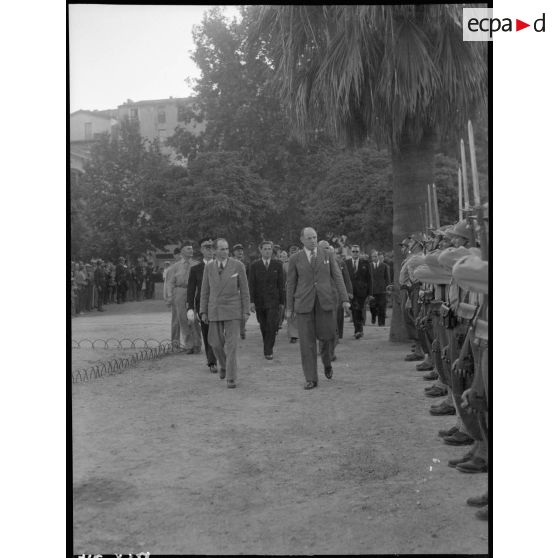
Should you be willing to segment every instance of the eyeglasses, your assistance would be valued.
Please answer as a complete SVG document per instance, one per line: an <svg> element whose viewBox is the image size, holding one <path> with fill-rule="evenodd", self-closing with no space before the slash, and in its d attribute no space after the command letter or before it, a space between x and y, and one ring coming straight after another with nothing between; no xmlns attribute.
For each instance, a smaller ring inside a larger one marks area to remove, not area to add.
<svg viewBox="0 0 558 558"><path fill-rule="evenodd" d="M352 253L354 253L358 254L360 252L357 250L353 250Z"/></svg>

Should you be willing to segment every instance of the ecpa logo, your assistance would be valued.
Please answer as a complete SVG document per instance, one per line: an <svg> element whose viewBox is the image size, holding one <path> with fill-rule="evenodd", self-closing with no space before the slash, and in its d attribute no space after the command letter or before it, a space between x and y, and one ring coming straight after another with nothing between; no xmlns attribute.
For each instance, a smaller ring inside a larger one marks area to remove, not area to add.
<svg viewBox="0 0 558 558"><path fill-rule="evenodd" d="M494 32L518 32L531 26L535 32L545 32L545 12L531 24L515 18L515 27L513 18L494 18L492 8L463 8L463 41L492 41Z"/></svg>

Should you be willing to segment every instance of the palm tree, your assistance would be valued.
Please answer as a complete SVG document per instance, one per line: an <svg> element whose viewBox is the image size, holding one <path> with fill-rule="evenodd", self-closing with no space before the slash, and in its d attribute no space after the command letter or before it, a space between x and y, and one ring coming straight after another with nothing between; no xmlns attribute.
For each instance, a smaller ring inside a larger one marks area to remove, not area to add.
<svg viewBox="0 0 558 558"><path fill-rule="evenodd" d="M426 202L426 184L433 182L434 156L439 139L452 133L464 135L466 121L479 106L486 110L487 90L487 49L484 43L462 41L461 5L435 5L255 6L251 14L254 24L250 41L260 49L260 54L274 69L280 96L290 115L295 133L303 140L319 130L324 130L350 145L357 146L370 139L389 147L393 166L393 237L396 275L401 263L399 244L406 235L424 228L419 209ZM399 312L394 311L390 338L403 341L406 337Z"/></svg>

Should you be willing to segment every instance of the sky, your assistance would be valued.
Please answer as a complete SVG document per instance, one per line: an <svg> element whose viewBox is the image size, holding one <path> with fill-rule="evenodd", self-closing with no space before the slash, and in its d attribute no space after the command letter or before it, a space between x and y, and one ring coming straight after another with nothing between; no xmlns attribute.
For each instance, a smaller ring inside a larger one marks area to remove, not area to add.
<svg viewBox="0 0 558 558"><path fill-rule="evenodd" d="M185 78L199 78L199 70L189 56L194 47L191 28L202 21L203 13L212 6L206 5L158 6L154 5L101 5L71 4L69 8L69 34L70 112L82 109L90 110L115 108L129 99L134 101L188 96L193 93ZM237 12L235 6L224 6L226 17L233 17Z"/></svg>

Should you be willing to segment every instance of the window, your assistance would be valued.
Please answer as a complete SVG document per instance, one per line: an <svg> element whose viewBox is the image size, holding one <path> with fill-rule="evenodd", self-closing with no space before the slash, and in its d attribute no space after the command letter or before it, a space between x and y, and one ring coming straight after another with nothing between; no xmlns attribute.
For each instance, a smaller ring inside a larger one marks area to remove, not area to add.
<svg viewBox="0 0 558 558"><path fill-rule="evenodd" d="M158 107L158 123L161 124L165 124L166 122L166 112L164 107L160 107L159 109Z"/></svg>
<svg viewBox="0 0 558 558"><path fill-rule="evenodd" d="M130 119L133 120L137 120L138 118L138 109L136 108L130 108Z"/></svg>
<svg viewBox="0 0 558 558"><path fill-rule="evenodd" d="M84 125L85 140L91 140L92 138L92 123L90 122L86 122Z"/></svg>

